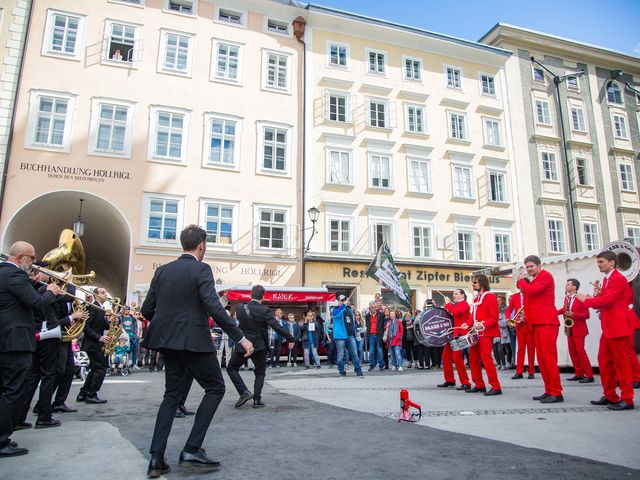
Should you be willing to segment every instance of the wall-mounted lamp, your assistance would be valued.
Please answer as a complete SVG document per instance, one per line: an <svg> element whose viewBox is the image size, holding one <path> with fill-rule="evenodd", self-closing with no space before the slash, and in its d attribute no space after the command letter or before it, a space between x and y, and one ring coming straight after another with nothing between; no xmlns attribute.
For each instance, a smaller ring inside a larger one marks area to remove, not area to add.
<svg viewBox="0 0 640 480"><path fill-rule="evenodd" d="M612 70L610 71L610 75L611 79L615 80L623 75L623 70L621 69L615 69L617 70Z"/></svg>
<svg viewBox="0 0 640 480"><path fill-rule="evenodd" d="M84 236L85 228L85 223L82 219L81 216L82 211L83 199L80 199L80 206L79 213L77 219L73 224L73 229L74 233L80 237Z"/></svg>
<svg viewBox="0 0 640 480"><path fill-rule="evenodd" d="M315 225L318 220L320 212L315 206L312 206L307 212L309 216L309 218L312 223L312 232L307 244L306 249L307 252L310 248L310 244L314 236L317 232Z"/></svg>

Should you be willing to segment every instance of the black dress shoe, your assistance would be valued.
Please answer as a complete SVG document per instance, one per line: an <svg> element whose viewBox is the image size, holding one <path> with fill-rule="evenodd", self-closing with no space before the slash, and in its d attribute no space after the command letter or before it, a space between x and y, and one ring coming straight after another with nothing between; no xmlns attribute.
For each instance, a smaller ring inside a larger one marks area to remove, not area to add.
<svg viewBox="0 0 640 480"><path fill-rule="evenodd" d="M9 441L9 446L14 447L14 448L18 447L18 443L14 441Z"/></svg>
<svg viewBox="0 0 640 480"><path fill-rule="evenodd" d="M238 408L244 405L245 403L253 398L253 394L249 391L245 391L240 397L236 403L235 402L234 408Z"/></svg>
<svg viewBox="0 0 640 480"><path fill-rule="evenodd" d="M436 385L438 386L436 387L442 388L446 388L452 386L456 386L456 384L455 382L451 382L445 381L444 383Z"/></svg>
<svg viewBox="0 0 640 480"><path fill-rule="evenodd" d="M150 478L156 478L162 475L171 471L171 469L162 455L152 455L147 472L147 476Z"/></svg>
<svg viewBox="0 0 640 480"><path fill-rule="evenodd" d="M57 413L72 413L77 412L77 409L73 409L69 407L66 404L62 403L64 404L53 406L52 407L52 412Z"/></svg>
<svg viewBox="0 0 640 480"><path fill-rule="evenodd" d="M85 402L91 404L102 404L107 403L107 400L102 399L95 395L89 396L89 394L86 398Z"/></svg>
<svg viewBox="0 0 640 480"><path fill-rule="evenodd" d="M590 383L594 383L594 378L592 377L584 377L579 380L579 383L583 384Z"/></svg>
<svg viewBox="0 0 640 480"><path fill-rule="evenodd" d="M14 431L22 430L24 429L28 429L32 428L32 424L29 422L19 422L14 425Z"/></svg>
<svg viewBox="0 0 640 480"><path fill-rule="evenodd" d="M474 393L485 392L487 391L486 388L479 388L474 386L474 387L464 391L466 392L464 393Z"/></svg>
<svg viewBox="0 0 640 480"><path fill-rule="evenodd" d="M531 398L534 400L540 401L550 396L549 394L545 393L539 396L535 396Z"/></svg>
<svg viewBox="0 0 640 480"><path fill-rule="evenodd" d="M567 378L565 379L568 381L579 381L586 377L575 375L573 377Z"/></svg>
<svg viewBox="0 0 640 480"><path fill-rule="evenodd" d="M265 404L260 400L254 400L253 404L253 408L261 408L265 407Z"/></svg>
<svg viewBox="0 0 640 480"><path fill-rule="evenodd" d="M516 374L512 375L511 379L523 379L523 374L519 373L521 374L515 373Z"/></svg>
<svg viewBox="0 0 640 480"><path fill-rule="evenodd" d="M502 395L502 390L500 389L491 389L483 394L485 395L483 396L489 396Z"/></svg>
<svg viewBox="0 0 640 480"><path fill-rule="evenodd" d="M178 410L186 416L190 416L195 415L195 412L188 410L184 404L183 404L178 407Z"/></svg>
<svg viewBox="0 0 640 480"><path fill-rule="evenodd" d="M456 390L462 391L463 390L468 390L472 387L468 384L464 384L456 388Z"/></svg>
<svg viewBox="0 0 640 480"><path fill-rule="evenodd" d="M0 449L0 457L8 457L24 455L28 453L28 449L19 447L14 447L8 444L1 448Z"/></svg>
<svg viewBox="0 0 640 480"><path fill-rule="evenodd" d="M559 403L564 402L564 399L562 395L558 396L548 395L547 397L540 400L540 402L545 404L552 403Z"/></svg>
<svg viewBox="0 0 640 480"><path fill-rule="evenodd" d="M209 458L205 453L204 449L199 449L199 451L195 453L188 453L183 450L180 454L179 461L178 465L183 467L187 466L203 469L211 470L219 468L221 464L219 461L215 461Z"/></svg>
<svg viewBox="0 0 640 480"><path fill-rule="evenodd" d="M527 379L533 379L535 378L535 374L531 373L529 375L528 373Z"/></svg>
<svg viewBox="0 0 640 480"><path fill-rule="evenodd" d="M608 405L607 408L611 410L618 411L627 410L631 410L635 409L634 404L625 402L624 401L620 401L620 402L613 404Z"/></svg>
<svg viewBox="0 0 640 480"><path fill-rule="evenodd" d="M82 392L81 392L77 395L76 400L76 402L85 402L86 400L86 394Z"/></svg>
<svg viewBox="0 0 640 480"><path fill-rule="evenodd" d="M57 427L62 425L60 421L56 419L52 419L42 420L38 419L35 425L35 429L39 429Z"/></svg>
<svg viewBox="0 0 640 480"><path fill-rule="evenodd" d="M593 405L602 406L613 404L615 402L612 402L605 397L604 396L597 400L593 400L589 402Z"/></svg>
<svg viewBox="0 0 640 480"><path fill-rule="evenodd" d="M184 418L187 416L179 409L177 409L174 416L176 418Z"/></svg>

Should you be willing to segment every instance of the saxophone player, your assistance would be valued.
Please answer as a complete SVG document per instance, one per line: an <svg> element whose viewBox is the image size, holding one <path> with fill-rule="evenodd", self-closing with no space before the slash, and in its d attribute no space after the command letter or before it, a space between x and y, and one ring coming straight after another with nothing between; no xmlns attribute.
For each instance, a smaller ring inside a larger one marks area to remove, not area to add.
<svg viewBox="0 0 640 480"><path fill-rule="evenodd" d="M565 331L567 335L568 349L575 372L574 376L566 379L569 381L578 381L581 383L593 383L594 381L591 364L585 349L585 338L588 334L587 320L589 317L589 313L583 302L576 297L581 282L574 278L569 278L566 283L565 288L566 295L562 307L558 309L558 315L563 315L565 326ZM567 323L571 324L573 322L572 326L568 328Z"/></svg>

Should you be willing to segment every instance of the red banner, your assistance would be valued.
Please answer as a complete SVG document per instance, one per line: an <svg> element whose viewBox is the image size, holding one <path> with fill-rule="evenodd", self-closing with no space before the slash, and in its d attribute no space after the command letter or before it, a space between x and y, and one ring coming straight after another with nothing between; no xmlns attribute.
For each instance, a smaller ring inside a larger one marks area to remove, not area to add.
<svg viewBox="0 0 640 480"><path fill-rule="evenodd" d="M329 292L323 292L279 291L271 291L267 290L263 301L271 303L297 303L320 302L331 302L336 300L336 294ZM242 301L247 302L251 299L250 294L250 290L226 290L229 301Z"/></svg>

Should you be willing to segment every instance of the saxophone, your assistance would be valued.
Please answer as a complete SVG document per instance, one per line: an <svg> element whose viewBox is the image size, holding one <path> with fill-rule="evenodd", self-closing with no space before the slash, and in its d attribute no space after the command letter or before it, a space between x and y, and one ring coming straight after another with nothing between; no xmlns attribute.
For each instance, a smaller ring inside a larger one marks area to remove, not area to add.
<svg viewBox="0 0 640 480"><path fill-rule="evenodd" d="M112 355L120 337L121 336L126 333L123 327L118 324L118 316L116 312L112 311L107 311L106 316L108 316L110 320L109 328L106 334L107 340L102 347L102 352L106 355ZM114 297L112 304L117 310L121 310L122 306L120 303L120 299Z"/></svg>

